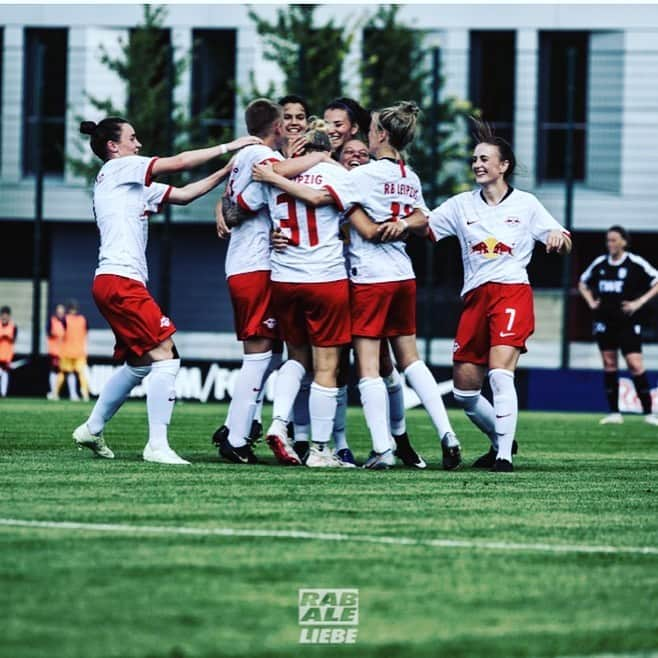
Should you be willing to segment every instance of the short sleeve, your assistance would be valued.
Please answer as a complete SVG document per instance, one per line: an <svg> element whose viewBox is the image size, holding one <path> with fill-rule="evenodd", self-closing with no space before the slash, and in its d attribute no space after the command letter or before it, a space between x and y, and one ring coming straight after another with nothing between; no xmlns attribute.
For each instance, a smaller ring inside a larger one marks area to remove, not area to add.
<svg viewBox="0 0 658 658"><path fill-rule="evenodd" d="M161 212L163 205L167 200L171 192L172 186L155 182L149 186L144 188L145 196L144 195L145 210L151 213L156 213Z"/></svg>
<svg viewBox="0 0 658 658"><path fill-rule="evenodd" d="M237 203L243 210L255 212L267 205L267 196L268 186L260 182L253 181L237 196Z"/></svg>
<svg viewBox="0 0 658 658"><path fill-rule="evenodd" d="M458 221L457 202L452 197L429 213L429 224L430 236L433 241L437 242L442 239L458 234L457 227Z"/></svg>
<svg viewBox="0 0 658 658"><path fill-rule="evenodd" d="M116 184L138 184L149 186L152 184L151 173L154 165L158 158L156 157L150 158L136 155L134 156L126 156L112 160L112 175Z"/></svg>
<svg viewBox="0 0 658 658"><path fill-rule="evenodd" d="M565 233L569 233L553 217L537 199L533 197L533 204L532 215L530 224L531 234L534 239L545 244L547 239L548 233L554 230L559 230Z"/></svg>

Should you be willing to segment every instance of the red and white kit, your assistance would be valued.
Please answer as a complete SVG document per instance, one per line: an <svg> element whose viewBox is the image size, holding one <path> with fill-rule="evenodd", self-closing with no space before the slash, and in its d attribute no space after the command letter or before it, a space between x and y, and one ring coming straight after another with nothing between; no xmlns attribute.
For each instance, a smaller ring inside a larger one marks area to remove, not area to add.
<svg viewBox="0 0 658 658"><path fill-rule="evenodd" d="M351 288L352 332L357 336L377 338L416 334L415 314L415 274L403 241L387 243L374 243L362 238L353 227L350 232L349 267ZM394 218L403 218L419 208L429 216L422 194L422 187L417 175L404 162L384 158L351 170L348 174L352 187L348 196L337 189L327 188L341 210L353 204L359 204L374 223L381 223Z"/></svg>
<svg viewBox="0 0 658 658"><path fill-rule="evenodd" d="M171 186L151 181L151 170L156 159L134 155L110 160L104 164L96 178L94 189L94 214L100 233L99 263L96 271L92 292L98 308L110 325L116 337L115 358L124 359L128 349L139 356L155 347L176 331L173 322L165 316L146 288L148 277L146 258L149 215L160 211L171 190Z"/></svg>
<svg viewBox="0 0 658 658"><path fill-rule="evenodd" d="M430 214L430 235L436 241L455 234L459 239L464 267L464 285L462 291L464 306L455 341L454 360L485 364L488 360L488 349L494 345L512 345L525 351L525 342L534 330L533 298L526 269L537 241L545 243L550 231L559 230L569 234L550 214L534 195L515 189L498 205L489 206L478 189L453 196Z"/></svg>
<svg viewBox="0 0 658 658"><path fill-rule="evenodd" d="M262 207L247 221L232 229L225 264L226 276L234 310L236 333L239 340L245 340L252 337L277 338L276 325L271 308L270 269L270 239L271 221L266 207ZM279 153L264 145L252 145L243 149L237 154L227 185L229 198L234 202L240 204L244 209L251 210L250 206L243 201L241 195L248 185L259 187L263 185L252 181L252 169L254 164L279 161L283 159Z"/></svg>
<svg viewBox="0 0 658 658"><path fill-rule="evenodd" d="M273 308L283 338L291 344L300 345L310 343L317 346L329 346L349 343L351 339L348 284L342 242L339 236L340 214L334 206L328 205L313 208L275 187L251 184L242 194L241 203L255 210L267 204L273 224L289 238L289 246L282 252L273 251L271 255ZM318 189L330 187L348 195L350 185L348 173L340 167L326 163L320 163L295 178L296 182Z"/></svg>

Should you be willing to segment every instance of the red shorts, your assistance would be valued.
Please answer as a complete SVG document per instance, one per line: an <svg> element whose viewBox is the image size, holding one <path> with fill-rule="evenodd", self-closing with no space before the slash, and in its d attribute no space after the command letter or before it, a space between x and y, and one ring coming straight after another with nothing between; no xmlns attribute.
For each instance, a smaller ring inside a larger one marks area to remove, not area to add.
<svg viewBox="0 0 658 658"><path fill-rule="evenodd" d="M122 276L107 274L102 274L95 277L92 288L92 295L99 310L109 324L115 334L116 342L114 350L114 358L121 361L126 360L129 351L139 357L153 349L176 332L175 324L163 313L146 288L141 282Z"/></svg>
<svg viewBox="0 0 658 658"><path fill-rule="evenodd" d="M60 356L58 355L54 355L50 354L48 355L49 361L49 366L51 371L55 372L59 372L60 366Z"/></svg>
<svg viewBox="0 0 658 658"><path fill-rule="evenodd" d="M464 307L457 330L453 351L453 361L487 365L489 360L489 350L492 346L505 345L520 348L522 352L527 352L525 343L534 331L534 321L533 298L531 287L527 284L486 283L471 291L464 297Z"/></svg>
<svg viewBox="0 0 658 658"><path fill-rule="evenodd" d="M351 343L351 328L349 304L349 285L347 279L322 283L296 283L272 282L272 296L273 308L278 321L282 338L288 343L297 346L309 344L319 347L326 347L343 345Z"/></svg>
<svg viewBox="0 0 658 658"><path fill-rule="evenodd" d="M234 312L235 329L238 340L243 341L254 337L278 339L277 322L271 308L271 290L270 271L257 271L229 276L227 281Z"/></svg>
<svg viewBox="0 0 658 658"><path fill-rule="evenodd" d="M414 278L409 280L366 284L359 284L351 283L350 288L350 301L352 321L352 334L357 337L378 338L413 335L416 333L416 282Z"/></svg>

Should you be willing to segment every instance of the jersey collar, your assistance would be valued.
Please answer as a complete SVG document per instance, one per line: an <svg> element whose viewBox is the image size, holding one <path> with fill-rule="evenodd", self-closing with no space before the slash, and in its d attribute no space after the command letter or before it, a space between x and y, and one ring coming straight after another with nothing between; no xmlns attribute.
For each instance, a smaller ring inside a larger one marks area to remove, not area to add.
<svg viewBox="0 0 658 658"><path fill-rule="evenodd" d="M512 193L515 189L510 185L508 185L508 189L506 193L500 200L496 205L498 206L502 204ZM481 199L485 204L485 205L489 206L489 205L486 200L483 193L482 188L480 188L479 195Z"/></svg>
<svg viewBox="0 0 658 658"><path fill-rule="evenodd" d="M621 264L625 261L628 256L628 252L625 252L623 256L618 260L614 261L610 255L607 256L607 262L612 266L617 266Z"/></svg>

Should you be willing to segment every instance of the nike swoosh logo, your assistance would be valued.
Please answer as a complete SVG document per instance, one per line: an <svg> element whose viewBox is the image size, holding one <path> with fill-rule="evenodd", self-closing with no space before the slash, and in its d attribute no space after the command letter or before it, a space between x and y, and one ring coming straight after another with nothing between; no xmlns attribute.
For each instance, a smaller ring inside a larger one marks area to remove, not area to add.
<svg viewBox="0 0 658 658"><path fill-rule="evenodd" d="M475 220L471 221L467 220L466 223L467 225L471 225L480 221L481 220Z"/></svg>
<svg viewBox="0 0 658 658"><path fill-rule="evenodd" d="M500 337L507 337L511 336L515 334L515 332L502 332L502 331L498 333Z"/></svg>
<svg viewBox="0 0 658 658"><path fill-rule="evenodd" d="M168 401L173 402L177 399L174 397L172 398L168 398Z"/></svg>
<svg viewBox="0 0 658 658"><path fill-rule="evenodd" d="M513 414L509 413L511 414L501 415L496 415L496 418L499 419L505 418L510 416Z"/></svg>

